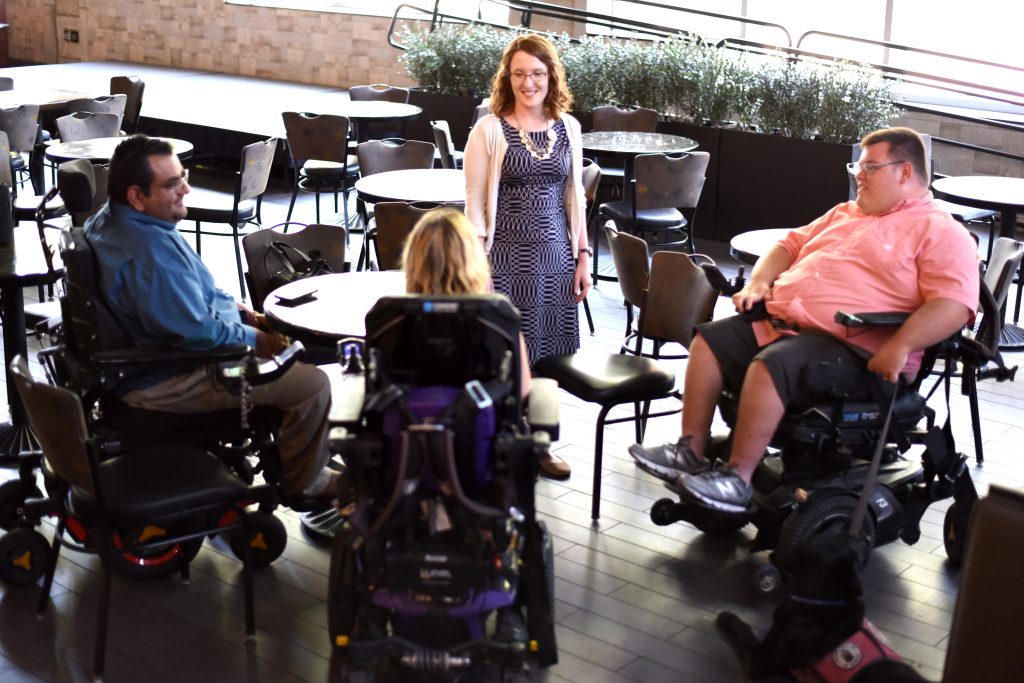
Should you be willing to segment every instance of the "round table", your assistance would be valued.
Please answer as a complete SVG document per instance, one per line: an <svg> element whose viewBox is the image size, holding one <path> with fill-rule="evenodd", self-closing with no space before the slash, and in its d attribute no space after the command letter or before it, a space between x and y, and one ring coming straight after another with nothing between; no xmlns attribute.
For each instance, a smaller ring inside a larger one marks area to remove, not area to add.
<svg viewBox="0 0 1024 683"><path fill-rule="evenodd" d="M466 190L465 176L463 170L447 169L415 169L384 172L360 178L355 185L359 198L368 203L375 203L384 201L433 202L451 204L465 204Z"/></svg>
<svg viewBox="0 0 1024 683"><path fill-rule="evenodd" d="M698 143L692 139L681 136L659 133L624 131L595 131L582 134L583 150L602 155L633 157L639 154L652 153L682 153L692 151L698 147Z"/></svg>
<svg viewBox="0 0 1024 683"><path fill-rule="evenodd" d="M377 100L363 101L350 101L332 102L327 113L344 116L350 119L354 124L356 140L361 142L366 140L367 136L360 124L389 121L395 120L404 122L415 119L422 113L422 108L412 104Z"/></svg>
<svg viewBox="0 0 1024 683"><path fill-rule="evenodd" d="M264 310L274 327L293 337L320 344L331 343L346 337L363 337L365 333L365 315L381 297L405 293L405 273L401 271L362 271L358 272L327 274L293 282L273 291L264 302ZM313 300L289 307L280 301L281 297L293 298L316 289Z"/></svg>
<svg viewBox="0 0 1024 683"><path fill-rule="evenodd" d="M767 228L739 233L730 239L730 256L745 264L752 265L775 244L790 232L790 228Z"/></svg>
<svg viewBox="0 0 1024 683"><path fill-rule="evenodd" d="M955 176L933 180L932 187L936 196L942 199L973 207L997 211L1000 215L1000 236L1014 238L1017 213L1024 210L1024 178L978 175L980 176ZM1018 288L1014 309L1013 324L1004 324L999 347L1007 349L1024 349L1024 329L1018 326L1021 306L1021 288ZM1024 264L1018 272L1018 280L1024 273Z"/></svg>
<svg viewBox="0 0 1024 683"><path fill-rule="evenodd" d="M89 139L80 141L59 143L48 146L45 153L46 158L56 163L80 159L86 159L97 162L108 162L112 156L117 146L128 138L122 137L106 137ZM193 151L193 144L187 141L171 138L158 138L168 142L177 156L182 160L189 158Z"/></svg>

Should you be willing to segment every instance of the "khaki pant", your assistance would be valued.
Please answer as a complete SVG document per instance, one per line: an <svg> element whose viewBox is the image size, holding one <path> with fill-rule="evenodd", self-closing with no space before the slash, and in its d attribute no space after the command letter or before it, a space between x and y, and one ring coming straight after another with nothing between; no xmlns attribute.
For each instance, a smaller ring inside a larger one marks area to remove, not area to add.
<svg viewBox="0 0 1024 683"><path fill-rule="evenodd" d="M251 387L253 405L275 407L283 411L283 419L275 438L281 462L281 485L284 492L291 495L316 495L325 491L331 473L325 468L330 455L328 447L328 417L331 399L330 385L326 374L314 366L296 362L287 372L275 381ZM129 405L143 409L186 414L216 411L240 407L240 398L214 379L211 367L203 367L191 373L174 377L150 387L133 391L123 396L122 400Z"/></svg>

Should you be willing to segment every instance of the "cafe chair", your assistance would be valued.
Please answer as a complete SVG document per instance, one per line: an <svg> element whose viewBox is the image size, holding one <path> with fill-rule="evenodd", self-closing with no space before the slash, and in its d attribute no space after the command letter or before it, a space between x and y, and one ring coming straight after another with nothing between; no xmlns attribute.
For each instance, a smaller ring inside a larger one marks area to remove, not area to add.
<svg viewBox="0 0 1024 683"><path fill-rule="evenodd" d="M622 107L615 105L603 105L594 108L592 115L592 126L594 132L618 131L655 133L658 121L658 111L641 107ZM613 199L621 199L621 191L623 180L624 169L621 163L616 163L606 158L599 158L603 171L602 184L608 188Z"/></svg>
<svg viewBox="0 0 1024 683"><path fill-rule="evenodd" d="M320 223L320 193L333 192L335 201L334 212L338 213L338 194L342 193L342 205L345 225L348 226L348 196L358 176L359 168L356 156L349 154L349 118L342 116L292 112L283 112L283 117L291 163L295 171L295 178L286 220L290 222L299 190L315 193L315 222Z"/></svg>
<svg viewBox="0 0 1024 683"><path fill-rule="evenodd" d="M42 618L47 610L61 547L98 554L102 564L96 592L97 612L93 673L98 680L103 677L109 616L112 567L122 553L178 547L181 575L186 582L189 577L189 563L198 554L205 536L239 529L248 535L249 519L246 506L273 501L274 492L265 485L248 486L206 449L183 443L164 443L127 451L112 457L104 452L104 439L90 435L80 397L72 391L32 378L25 357L18 355L10 369L53 481L50 505L56 509L56 525L36 614ZM247 544L242 544L242 589L246 638L255 636L252 564ZM67 532L73 524L86 528L88 534L84 543L75 542ZM163 531L155 534L137 533L140 529Z"/></svg>
<svg viewBox="0 0 1024 683"><path fill-rule="evenodd" d="M286 233L278 228L284 228L287 224L246 234L242 239L242 247L247 265L245 278L253 310L263 312L263 304L269 294L276 288L272 280L274 273L282 267L280 259L267 255L272 242L281 242L301 251L313 259L322 258L334 273L347 272L349 264L346 259L346 227L337 225L315 224L305 226L297 232Z"/></svg>
<svg viewBox="0 0 1024 683"><path fill-rule="evenodd" d="M586 223L584 227L588 234L588 243L596 252L595 240L590 239L591 232L589 227L593 219L597 191L602 175L602 168L593 160L584 158L581 175L586 203L585 213ZM583 298L582 304L591 335L595 333L595 327L591 311L586 297Z"/></svg>
<svg viewBox="0 0 1024 683"><path fill-rule="evenodd" d="M361 143L356 147L360 176L365 177L379 173L399 170L426 169L433 168L435 145L426 142L396 138L373 140ZM357 198L357 209L363 224L369 228L372 214L362 199ZM365 240L357 264L357 269L369 258L366 252Z"/></svg>
<svg viewBox="0 0 1024 683"><path fill-rule="evenodd" d="M187 218L195 222L195 230L184 230L179 222L178 231L195 235L196 252L201 256L201 238L203 234L232 237L234 246L240 297L245 298L245 288L240 247L240 231L247 224L259 226L261 218L260 212L263 194L266 190L278 141L275 137L262 142L257 142L243 147L239 169L235 174L235 184L233 192L221 192L193 186L185 198L188 213ZM211 232L202 230L201 223L227 223L230 227L230 232Z"/></svg>
<svg viewBox="0 0 1024 683"><path fill-rule="evenodd" d="M408 104L410 93L408 88L399 87L378 83L379 84L352 86L349 90L350 101L382 101L403 104ZM356 126L358 133L357 139L359 143L371 139L382 139L390 137L405 137L406 131L406 125L404 121L396 127L393 122L384 121L362 122Z"/></svg>
<svg viewBox="0 0 1024 683"><path fill-rule="evenodd" d="M112 94L90 98L81 98L68 101L67 108L70 114L82 112L115 114L118 118L118 131L120 131L123 118L125 114L127 102L127 96L123 94Z"/></svg>
<svg viewBox="0 0 1024 683"><path fill-rule="evenodd" d="M8 108L0 108L0 130L6 133L9 146L9 166L14 176L11 188L16 198L18 193L18 187L30 178L32 166L32 155L36 153L36 140L39 129L39 106L26 104Z"/></svg>
<svg viewBox="0 0 1024 683"><path fill-rule="evenodd" d="M490 98L487 97L482 100L480 104L475 107L473 116L471 121L470 130L474 127L478 120L491 113L490 110Z"/></svg>
<svg viewBox="0 0 1024 683"><path fill-rule="evenodd" d="M619 352L668 359L688 358L688 353L666 355L661 352L664 343L675 342L689 348L695 325L711 320L719 293L709 282L703 271L693 260L707 257L664 251L656 252L649 261L646 242L631 235L618 232L611 221L605 227L610 249L618 274L627 314L626 333ZM651 341L651 350L648 354L643 348L645 339ZM636 328L633 327L633 308L637 309Z"/></svg>
<svg viewBox="0 0 1024 683"><path fill-rule="evenodd" d="M145 86L145 82L137 76L115 76L110 78L110 95L124 95L126 99L123 113L122 128L125 133L130 134L137 132Z"/></svg>
<svg viewBox="0 0 1024 683"><path fill-rule="evenodd" d="M447 205L442 203L420 202L381 202L375 205L375 225L367 234L367 240L373 245L374 257L377 270L402 270L401 259L405 241L420 218L431 211ZM461 205L453 207L462 210Z"/></svg>
<svg viewBox="0 0 1024 683"><path fill-rule="evenodd" d="M705 180L705 174L710 158L708 152L692 152L680 154L644 154L636 156L635 165L634 190L629 199L601 204L598 210L598 221L613 219L620 229L639 234L676 235L679 239L658 242L658 246L665 247L685 246L691 254L695 253L693 241L693 222ZM596 279L598 269L598 254L595 249L593 272Z"/></svg>
<svg viewBox="0 0 1024 683"><path fill-rule="evenodd" d="M455 150L448 122L444 120L435 120L430 122L438 157L442 168L447 169L457 169L462 168L462 164L463 154Z"/></svg>

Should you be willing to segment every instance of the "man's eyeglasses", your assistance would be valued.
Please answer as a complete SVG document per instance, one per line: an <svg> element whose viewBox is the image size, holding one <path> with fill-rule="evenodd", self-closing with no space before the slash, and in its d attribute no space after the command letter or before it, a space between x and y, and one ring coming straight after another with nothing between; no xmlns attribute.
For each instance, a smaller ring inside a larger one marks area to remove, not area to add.
<svg viewBox="0 0 1024 683"><path fill-rule="evenodd" d="M177 191L181 189L183 185L188 184L189 178L189 169L184 169L181 175L170 179L158 186L161 188L170 191Z"/></svg>
<svg viewBox="0 0 1024 683"><path fill-rule="evenodd" d="M905 161L899 160L900 161L880 162L866 162L862 163L858 162L847 163L846 167L849 173L856 175L863 171L868 176L872 175L881 168L888 166L906 163Z"/></svg>
<svg viewBox="0 0 1024 683"><path fill-rule="evenodd" d="M520 82L524 81L528 77L532 79L535 84L546 80L548 76L547 71L537 70L530 72L523 72L519 71L511 72L510 76L512 81Z"/></svg>

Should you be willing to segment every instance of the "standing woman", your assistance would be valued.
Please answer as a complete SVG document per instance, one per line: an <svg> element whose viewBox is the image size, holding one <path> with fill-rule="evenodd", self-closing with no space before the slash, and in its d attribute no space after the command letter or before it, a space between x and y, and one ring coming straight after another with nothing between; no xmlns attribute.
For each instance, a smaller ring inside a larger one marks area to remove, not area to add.
<svg viewBox="0 0 1024 683"><path fill-rule="evenodd" d="M589 259L593 251L588 247L585 226L585 198L582 183L582 146L580 124L567 113L572 103L564 70L551 42L537 35L521 35L507 46L493 81L490 103L491 114L480 119L472 130L463 156L466 179L466 212L481 239L490 262L495 290L506 295L520 311L531 366L543 356L572 353L579 349L578 304L590 288Z"/></svg>

